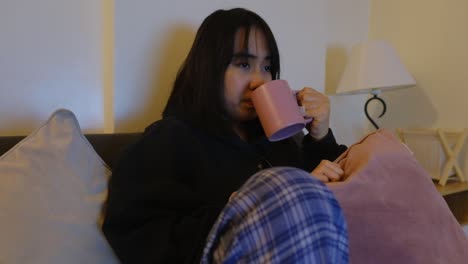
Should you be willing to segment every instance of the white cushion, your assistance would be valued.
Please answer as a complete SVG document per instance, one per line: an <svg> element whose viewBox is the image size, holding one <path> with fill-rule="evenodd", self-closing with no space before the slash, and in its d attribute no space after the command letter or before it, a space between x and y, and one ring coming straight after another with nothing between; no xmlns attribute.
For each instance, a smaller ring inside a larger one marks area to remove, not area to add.
<svg viewBox="0 0 468 264"><path fill-rule="evenodd" d="M3 155L0 159L0 263L68 263L117 263L117 260L101 232L100 225L102 206L107 194L107 181L111 171L94 150L81 132L78 122L73 113L67 110L61 109L53 113L47 122Z"/></svg>

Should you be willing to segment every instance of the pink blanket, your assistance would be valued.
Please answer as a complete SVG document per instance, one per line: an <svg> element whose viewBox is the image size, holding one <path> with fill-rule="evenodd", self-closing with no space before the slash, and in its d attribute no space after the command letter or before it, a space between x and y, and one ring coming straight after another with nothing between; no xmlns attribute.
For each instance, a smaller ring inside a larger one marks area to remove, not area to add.
<svg viewBox="0 0 468 264"><path fill-rule="evenodd" d="M436 189L430 177L418 163L407 148L391 132L384 130L380 130L367 136L359 142L353 145L337 159L345 171L345 181L328 184L336 196L344 211L349 231L350 263L422 263L427 264L434 263L468 263L468 240L443 198Z"/></svg>

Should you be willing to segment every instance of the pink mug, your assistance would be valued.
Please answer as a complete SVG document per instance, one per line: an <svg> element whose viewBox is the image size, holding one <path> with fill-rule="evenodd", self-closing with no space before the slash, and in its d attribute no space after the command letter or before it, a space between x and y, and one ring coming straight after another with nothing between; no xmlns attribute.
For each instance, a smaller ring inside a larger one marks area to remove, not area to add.
<svg viewBox="0 0 468 264"><path fill-rule="evenodd" d="M251 96L253 104L266 135L270 141L278 141L293 136L302 130L308 123L312 121L312 118L304 118L301 108L297 102L296 93L291 90L286 80L274 80L263 84L254 90Z"/></svg>

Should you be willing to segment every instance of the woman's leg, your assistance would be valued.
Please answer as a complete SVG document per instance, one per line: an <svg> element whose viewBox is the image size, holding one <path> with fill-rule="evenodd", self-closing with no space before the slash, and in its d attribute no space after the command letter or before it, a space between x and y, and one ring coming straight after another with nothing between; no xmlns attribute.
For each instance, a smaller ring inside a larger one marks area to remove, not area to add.
<svg viewBox="0 0 468 264"><path fill-rule="evenodd" d="M331 263L335 264L348 263L348 239L346 225L343 213L337 201L330 190L322 183L314 178L308 173L298 169L286 167L278 167L261 171L252 176L238 191L220 214L208 237L201 263Z"/></svg>

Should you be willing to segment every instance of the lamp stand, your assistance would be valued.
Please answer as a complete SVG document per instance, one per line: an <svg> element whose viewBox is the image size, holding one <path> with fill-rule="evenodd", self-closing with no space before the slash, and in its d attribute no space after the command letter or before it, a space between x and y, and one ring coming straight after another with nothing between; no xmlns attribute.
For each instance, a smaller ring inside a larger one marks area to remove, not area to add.
<svg viewBox="0 0 468 264"><path fill-rule="evenodd" d="M373 125L376 129L379 129L379 127L376 122L372 119L368 113L368 112L367 108L369 103L373 100L377 100L381 102L383 106L383 112L378 116L379 118L383 116L385 114L386 110L386 105L383 99L380 98L376 95L378 94L373 94L373 97L368 99L365 104L364 108L365 114L368 119Z"/></svg>

